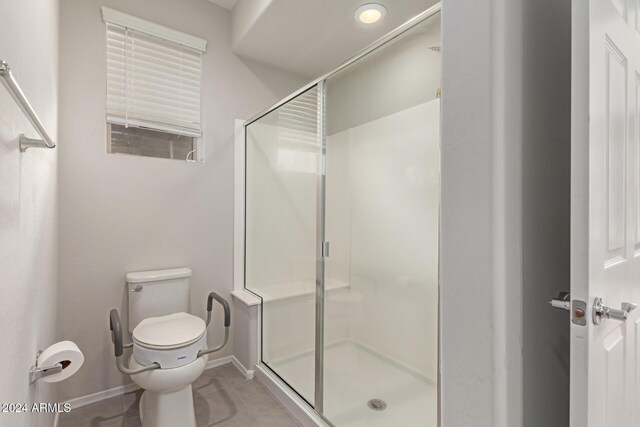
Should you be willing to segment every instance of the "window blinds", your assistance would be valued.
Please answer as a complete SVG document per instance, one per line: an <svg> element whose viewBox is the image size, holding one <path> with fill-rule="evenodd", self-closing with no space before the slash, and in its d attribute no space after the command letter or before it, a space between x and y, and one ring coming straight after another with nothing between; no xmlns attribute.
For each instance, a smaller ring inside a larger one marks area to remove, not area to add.
<svg viewBox="0 0 640 427"><path fill-rule="evenodd" d="M167 132L197 137L201 136L201 96L200 92L202 63L202 51L158 36L107 21L106 25L107 41L107 122L127 126L144 127Z"/></svg>
<svg viewBox="0 0 640 427"><path fill-rule="evenodd" d="M278 114L279 138L281 142L293 142L297 144L304 142L312 146L317 146L318 142L317 135L317 130L318 118L317 114L318 108L318 94L317 87L315 87L291 100L282 106L277 110Z"/></svg>

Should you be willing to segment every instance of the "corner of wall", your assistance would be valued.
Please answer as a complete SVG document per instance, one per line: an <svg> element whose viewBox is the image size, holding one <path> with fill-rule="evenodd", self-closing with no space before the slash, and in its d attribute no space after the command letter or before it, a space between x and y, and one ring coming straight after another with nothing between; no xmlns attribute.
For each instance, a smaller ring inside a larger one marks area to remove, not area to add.
<svg viewBox="0 0 640 427"><path fill-rule="evenodd" d="M521 255L522 231L521 151L522 71L521 41L522 1L482 0L443 3L442 199L441 250L441 360L442 392L441 411L443 423L492 427L522 426L522 330L521 307L522 284ZM464 313L472 313L472 323Z"/></svg>

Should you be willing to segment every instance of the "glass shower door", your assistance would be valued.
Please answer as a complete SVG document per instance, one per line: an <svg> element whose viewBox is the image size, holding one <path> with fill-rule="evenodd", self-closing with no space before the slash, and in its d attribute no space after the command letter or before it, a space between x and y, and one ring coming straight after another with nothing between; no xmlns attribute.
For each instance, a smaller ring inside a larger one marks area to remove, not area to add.
<svg viewBox="0 0 640 427"><path fill-rule="evenodd" d="M438 283L440 172L440 18L439 13L388 45L326 79L326 166L325 217L326 239L331 245L330 255L325 261L323 374L324 380L323 414L333 425L354 427L397 426L437 427L438 339Z"/></svg>
<svg viewBox="0 0 640 427"><path fill-rule="evenodd" d="M315 334L316 276L319 152L317 117L318 105L318 87L312 88L252 123L246 127L246 154L245 287L262 298L262 362L290 386L310 404L314 406L315 368Z"/></svg>

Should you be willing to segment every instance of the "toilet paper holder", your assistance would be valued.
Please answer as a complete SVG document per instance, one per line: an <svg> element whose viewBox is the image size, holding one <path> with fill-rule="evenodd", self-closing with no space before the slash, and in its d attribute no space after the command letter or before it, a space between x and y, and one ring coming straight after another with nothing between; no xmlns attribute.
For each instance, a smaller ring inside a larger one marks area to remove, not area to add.
<svg viewBox="0 0 640 427"><path fill-rule="evenodd" d="M31 366L29 373L29 383L32 384L39 379L44 377L62 372L65 366L63 366L64 362L59 362L52 366L42 367L37 367L39 357L42 353L42 350L39 350L36 356L36 360L35 364Z"/></svg>

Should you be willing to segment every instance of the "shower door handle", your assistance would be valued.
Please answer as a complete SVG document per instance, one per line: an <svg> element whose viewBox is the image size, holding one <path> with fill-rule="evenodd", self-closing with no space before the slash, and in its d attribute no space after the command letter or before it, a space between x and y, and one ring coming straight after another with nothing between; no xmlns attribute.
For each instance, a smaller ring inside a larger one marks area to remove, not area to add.
<svg viewBox="0 0 640 427"><path fill-rule="evenodd" d="M329 256L330 249L330 245L328 241L323 241L325 242L320 242L319 248L321 257L324 258L328 258Z"/></svg>

